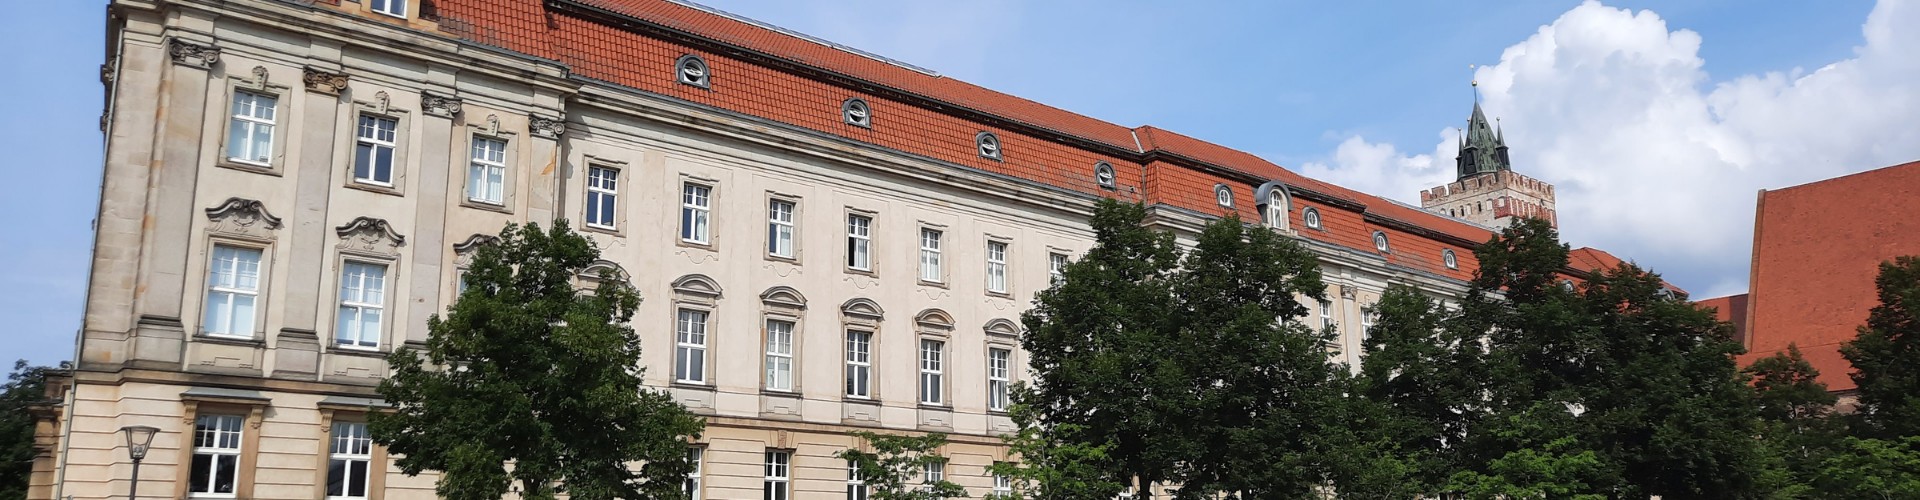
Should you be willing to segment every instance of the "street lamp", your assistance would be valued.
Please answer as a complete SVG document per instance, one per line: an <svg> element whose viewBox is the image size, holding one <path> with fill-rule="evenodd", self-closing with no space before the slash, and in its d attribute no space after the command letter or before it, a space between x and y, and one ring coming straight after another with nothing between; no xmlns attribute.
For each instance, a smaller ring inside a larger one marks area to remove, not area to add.
<svg viewBox="0 0 1920 500"><path fill-rule="evenodd" d="M125 426L120 429L125 436L129 455L133 464L131 483L129 491L129 500L136 500L140 465L147 453L152 439L159 429L151 426L137 425L135 426Z"/></svg>

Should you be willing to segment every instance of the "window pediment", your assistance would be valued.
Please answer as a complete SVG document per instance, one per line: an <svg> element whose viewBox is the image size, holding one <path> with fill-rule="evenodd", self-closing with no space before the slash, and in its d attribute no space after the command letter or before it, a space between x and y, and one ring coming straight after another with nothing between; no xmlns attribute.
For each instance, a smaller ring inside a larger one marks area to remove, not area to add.
<svg viewBox="0 0 1920 500"><path fill-rule="evenodd" d="M483 234L473 234L464 241L454 244L452 248L456 254L455 265L463 268L469 266L481 247L497 243L499 239L495 236Z"/></svg>
<svg viewBox="0 0 1920 500"><path fill-rule="evenodd" d="M872 300L864 298L853 298L843 304L841 308L842 312L849 317L874 321L882 319L884 313L880 306Z"/></svg>
<svg viewBox="0 0 1920 500"><path fill-rule="evenodd" d="M983 329L989 336L1010 337L1018 337L1020 329L1018 325L1010 320L1002 318L997 318L986 323Z"/></svg>
<svg viewBox="0 0 1920 500"><path fill-rule="evenodd" d="M282 224L281 219L269 213L261 201L235 197L231 197L218 206L204 209L210 221L208 231L221 234L261 239L270 239L272 235L271 231L280 228Z"/></svg>
<svg viewBox="0 0 1920 500"><path fill-rule="evenodd" d="M336 227L336 233L341 240L336 248L344 252L364 254L386 258L396 258L400 256L398 248L405 245L405 237L393 230L388 222L383 219L361 216L342 226Z"/></svg>
<svg viewBox="0 0 1920 500"><path fill-rule="evenodd" d="M915 322L921 331L934 333L945 333L953 330L954 322L951 315L942 310L936 308L925 310L916 315Z"/></svg>
<svg viewBox="0 0 1920 500"><path fill-rule="evenodd" d="M671 283L672 290L676 293L711 299L720 297L722 293L721 287L710 277L700 274L691 274L680 277Z"/></svg>
<svg viewBox="0 0 1920 500"><path fill-rule="evenodd" d="M785 286L777 286L769 288L759 296L766 306L796 309L806 309L806 298L798 290Z"/></svg>

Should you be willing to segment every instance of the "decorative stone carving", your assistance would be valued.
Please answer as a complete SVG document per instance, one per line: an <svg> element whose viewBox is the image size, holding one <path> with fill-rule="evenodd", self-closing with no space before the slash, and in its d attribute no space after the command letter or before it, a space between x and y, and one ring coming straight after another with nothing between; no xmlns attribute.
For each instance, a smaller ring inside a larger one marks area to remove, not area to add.
<svg viewBox="0 0 1920 500"><path fill-rule="evenodd" d="M118 57L113 57L100 66L100 79L102 84L111 85L116 78L118 65Z"/></svg>
<svg viewBox="0 0 1920 500"><path fill-rule="evenodd" d="M272 239L271 231L282 227L281 219L268 212L261 201L235 197L231 197L221 204L204 210L211 221L207 231L214 233L258 239Z"/></svg>
<svg viewBox="0 0 1920 500"><path fill-rule="evenodd" d="M384 219L361 216L345 225L336 228L336 232L341 241L336 248L344 252L358 253L397 259L400 255L398 249L405 244L405 237L395 232Z"/></svg>
<svg viewBox="0 0 1920 500"><path fill-rule="evenodd" d="M429 115L451 118L461 113L462 100L458 97L442 95L423 91L421 95L421 106L424 112Z"/></svg>
<svg viewBox="0 0 1920 500"><path fill-rule="evenodd" d="M495 236L483 234L474 234L462 242L456 243L452 247L456 254L455 263L457 267L465 268L471 264L480 247L496 243L500 240Z"/></svg>
<svg viewBox="0 0 1920 500"><path fill-rule="evenodd" d="M538 137L553 139L558 139L565 131L564 115L557 117L549 117L536 114L529 114L529 126L531 134Z"/></svg>
<svg viewBox="0 0 1920 500"><path fill-rule="evenodd" d="M1340 285L1339 291L1340 295L1343 299L1355 299L1357 292L1357 288L1349 285Z"/></svg>
<svg viewBox="0 0 1920 500"><path fill-rule="evenodd" d="M256 66L251 71L253 78L244 82L243 87L255 90L264 90L268 86L269 76L268 70L263 66Z"/></svg>
<svg viewBox="0 0 1920 500"><path fill-rule="evenodd" d="M372 107L375 114L388 114L390 102L390 96L384 91L377 91L374 97L375 101Z"/></svg>
<svg viewBox="0 0 1920 500"><path fill-rule="evenodd" d="M671 288L678 294L701 297L712 299L718 298L722 295L722 291L718 283L708 276L701 274L691 274L680 277L671 283Z"/></svg>
<svg viewBox="0 0 1920 500"><path fill-rule="evenodd" d="M338 95L347 87L348 81L347 75L343 73L332 73L306 66L303 70L303 81L307 90L328 95Z"/></svg>
<svg viewBox="0 0 1920 500"><path fill-rule="evenodd" d="M494 136L500 136L500 123L497 115L489 114L486 119L483 131L485 135Z"/></svg>
<svg viewBox="0 0 1920 500"><path fill-rule="evenodd" d="M759 296L765 306L794 309L806 309L806 299L799 291L787 286L773 286Z"/></svg>
<svg viewBox="0 0 1920 500"><path fill-rule="evenodd" d="M168 38L168 54L174 63L207 69L219 63L220 48L209 45L203 45L185 41L178 38Z"/></svg>

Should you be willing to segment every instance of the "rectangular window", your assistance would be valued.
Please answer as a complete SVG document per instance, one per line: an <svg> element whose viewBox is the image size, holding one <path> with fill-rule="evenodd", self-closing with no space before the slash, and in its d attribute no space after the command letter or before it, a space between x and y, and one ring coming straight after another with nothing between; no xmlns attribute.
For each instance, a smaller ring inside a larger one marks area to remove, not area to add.
<svg viewBox="0 0 1920 500"><path fill-rule="evenodd" d="M587 186L586 213L587 225L611 230L616 227L615 211L617 206L618 170L604 167L589 167Z"/></svg>
<svg viewBox="0 0 1920 500"><path fill-rule="evenodd" d="M847 460L848 477L846 483L846 500L868 500L869 496L869 491L860 472L857 462L853 460Z"/></svg>
<svg viewBox="0 0 1920 500"><path fill-rule="evenodd" d="M1008 407L1010 392L1010 365L1011 353L1010 349L994 348L988 348L988 370L989 394L988 409L996 411L1004 411Z"/></svg>
<svg viewBox="0 0 1920 500"><path fill-rule="evenodd" d="M871 242L870 235L872 219L866 216L858 215L849 215L847 230L847 264L849 268L864 271L871 271L871 256L870 252Z"/></svg>
<svg viewBox="0 0 1920 500"><path fill-rule="evenodd" d="M242 338L251 338L254 333L255 309L259 288L261 250L215 245L209 267L205 309L202 321L202 331L209 335Z"/></svg>
<svg viewBox="0 0 1920 500"><path fill-rule="evenodd" d="M372 442L366 423L337 422L333 426L329 454L327 493L328 499L368 498L371 463Z"/></svg>
<svg viewBox="0 0 1920 500"><path fill-rule="evenodd" d="M711 187L697 184L685 183L683 187L683 207L681 213L681 239L688 242L703 244L709 242L710 219Z"/></svg>
<svg viewBox="0 0 1920 500"><path fill-rule="evenodd" d="M1007 242L989 241L986 248L986 287L989 292L1002 293L1007 292Z"/></svg>
<svg viewBox="0 0 1920 500"><path fill-rule="evenodd" d="M336 331L336 343L341 346L371 349L378 348L384 309L386 265L355 262L346 262L343 266L340 285L338 321Z"/></svg>
<svg viewBox="0 0 1920 500"><path fill-rule="evenodd" d="M468 182L468 198L472 201L498 205L504 203L505 152L507 143L502 140L479 137L473 137Z"/></svg>
<svg viewBox="0 0 1920 500"><path fill-rule="evenodd" d="M864 399L871 397L871 350L872 333L861 331L847 331L846 370L846 396Z"/></svg>
<svg viewBox="0 0 1920 500"><path fill-rule="evenodd" d="M708 313L704 311L685 309L681 309L678 313L676 332L676 348L675 381L700 384L705 383L704 363L707 349Z"/></svg>
<svg viewBox="0 0 1920 500"><path fill-rule="evenodd" d="M776 257L791 258L795 256L795 224L794 220L795 202L780 200L771 200L769 204L768 241L768 254Z"/></svg>
<svg viewBox="0 0 1920 500"><path fill-rule="evenodd" d="M790 464L791 452L768 450L765 454L763 500L788 500L790 496Z"/></svg>
<svg viewBox="0 0 1920 500"><path fill-rule="evenodd" d="M1373 306L1364 306L1361 310L1361 315L1362 339L1366 339L1370 336L1370 332L1375 320L1371 310Z"/></svg>
<svg viewBox="0 0 1920 500"><path fill-rule="evenodd" d="M794 322L778 320L767 320L766 325L765 381L767 390L791 391L793 387L793 371L794 363L793 336Z"/></svg>
<svg viewBox="0 0 1920 500"><path fill-rule="evenodd" d="M944 343L936 340L920 340L920 402L924 404L939 405L944 404L943 393L943 357Z"/></svg>
<svg viewBox="0 0 1920 500"><path fill-rule="evenodd" d="M396 118L368 115L360 115L356 129L356 146L354 160L354 180L358 182L386 186L392 186L397 138L397 122Z"/></svg>
<svg viewBox="0 0 1920 500"><path fill-rule="evenodd" d="M993 481L992 494L1002 498L1012 495L1012 482L1010 477L999 473L993 473L992 476ZM996 465L1001 465L1001 463L996 463Z"/></svg>
<svg viewBox="0 0 1920 500"><path fill-rule="evenodd" d="M923 465L923 472L922 483L927 491L931 491L937 483L944 481L944 463L940 462L930 462Z"/></svg>
<svg viewBox="0 0 1920 500"><path fill-rule="evenodd" d="M1319 302L1320 308L1320 315L1322 324L1322 328L1333 328L1336 324L1333 318L1332 309L1332 302L1323 300Z"/></svg>
<svg viewBox="0 0 1920 500"><path fill-rule="evenodd" d="M229 160L265 166L270 163L272 151L272 140L275 127L277 97L237 90L234 95L227 147Z"/></svg>
<svg viewBox="0 0 1920 500"><path fill-rule="evenodd" d="M935 283L941 282L943 275L941 268L941 231L923 228L920 237L920 280Z"/></svg>
<svg viewBox="0 0 1920 500"><path fill-rule="evenodd" d="M243 417L234 415L201 415L196 417L193 434L193 455L191 461L188 491L192 496L209 497L231 497L235 495L241 446Z"/></svg>
<svg viewBox="0 0 1920 500"><path fill-rule="evenodd" d="M703 448L695 447L690 447L688 451L688 458L693 467L683 483L683 492L688 500L702 500L702 479L704 463L703 458Z"/></svg>
<svg viewBox="0 0 1920 500"><path fill-rule="evenodd" d="M379 13L392 16L404 18L406 17L407 0L370 0L370 5L373 11Z"/></svg>
<svg viewBox="0 0 1920 500"><path fill-rule="evenodd" d="M1064 275L1064 270L1068 263L1068 256L1060 253L1049 253L1049 272L1052 279L1061 279Z"/></svg>

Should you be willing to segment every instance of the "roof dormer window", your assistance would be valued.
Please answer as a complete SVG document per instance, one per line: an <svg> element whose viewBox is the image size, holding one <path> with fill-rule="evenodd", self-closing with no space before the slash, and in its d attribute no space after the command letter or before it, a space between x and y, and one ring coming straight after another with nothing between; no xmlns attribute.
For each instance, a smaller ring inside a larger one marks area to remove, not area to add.
<svg viewBox="0 0 1920 500"><path fill-rule="evenodd" d="M842 109L843 119L846 124L867 128L871 128L871 109L868 103L862 99L858 98L849 98L843 102Z"/></svg>
<svg viewBox="0 0 1920 500"><path fill-rule="evenodd" d="M1308 228L1318 230L1323 229L1322 225L1321 216L1317 209L1313 207L1304 207L1302 214L1303 222Z"/></svg>
<svg viewBox="0 0 1920 500"><path fill-rule="evenodd" d="M369 6L374 12L395 17L403 18L407 18L407 4L409 0L369 0Z"/></svg>
<svg viewBox="0 0 1920 500"><path fill-rule="evenodd" d="M1444 266L1451 270L1458 270L1458 263L1456 253L1451 249L1443 249L1442 257Z"/></svg>
<svg viewBox="0 0 1920 500"><path fill-rule="evenodd" d="M1230 187L1223 184L1216 184L1214 189L1218 205L1225 208L1233 208L1234 204L1233 193Z"/></svg>
<svg viewBox="0 0 1920 500"><path fill-rule="evenodd" d="M676 73L679 83L693 86L705 89L710 88L710 79L709 66L698 56L690 54L681 56L676 63Z"/></svg>
<svg viewBox="0 0 1920 500"><path fill-rule="evenodd" d="M978 153L981 157L996 160L1002 160L1001 142L994 133L982 131L976 135L976 142Z"/></svg>
<svg viewBox="0 0 1920 500"><path fill-rule="evenodd" d="M1116 189L1116 176L1115 171L1111 164L1104 161L1096 162L1095 169L1095 179L1098 185L1103 189L1112 190Z"/></svg>
<svg viewBox="0 0 1920 500"><path fill-rule="evenodd" d="M1381 231L1375 231L1373 234L1373 239L1374 245L1379 252L1386 253L1391 252L1387 235Z"/></svg>

